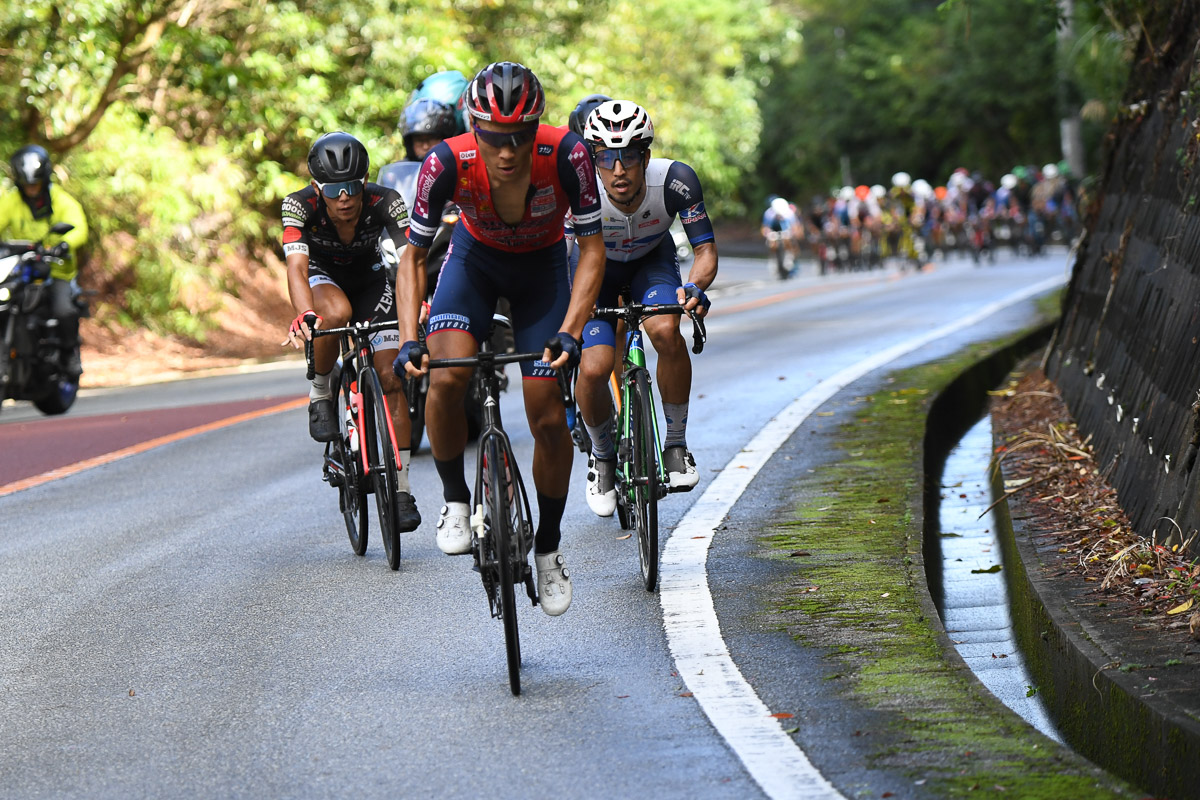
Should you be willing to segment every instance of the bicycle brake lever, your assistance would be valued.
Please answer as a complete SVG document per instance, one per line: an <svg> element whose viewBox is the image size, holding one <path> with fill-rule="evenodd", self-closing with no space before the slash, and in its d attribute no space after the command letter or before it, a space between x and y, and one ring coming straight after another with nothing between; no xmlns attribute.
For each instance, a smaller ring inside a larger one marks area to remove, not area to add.
<svg viewBox="0 0 1200 800"><path fill-rule="evenodd" d="M702 319L697 316L694 311L689 310L688 313L693 325L693 340L692 353L699 354L703 351L706 340L706 329Z"/></svg>
<svg viewBox="0 0 1200 800"><path fill-rule="evenodd" d="M309 381L313 380L315 376L314 347L312 339L305 339L305 352L307 367L306 376Z"/></svg>

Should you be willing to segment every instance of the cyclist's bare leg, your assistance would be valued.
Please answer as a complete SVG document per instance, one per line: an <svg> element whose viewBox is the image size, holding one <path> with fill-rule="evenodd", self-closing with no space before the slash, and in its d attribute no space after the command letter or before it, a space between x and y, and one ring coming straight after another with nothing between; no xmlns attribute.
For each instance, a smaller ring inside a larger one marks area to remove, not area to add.
<svg viewBox="0 0 1200 800"><path fill-rule="evenodd" d="M565 412L557 380L522 380L522 386L527 418L534 441L533 476L539 510L537 530L535 540L535 551L539 555L559 550L561 520L568 491L574 446L565 422Z"/></svg>
<svg viewBox="0 0 1200 800"><path fill-rule="evenodd" d="M611 415L612 402L609 387L609 377L613 369L616 348L606 345L594 345L583 350L575 389L577 401L585 424L595 427L603 425Z"/></svg>
<svg viewBox="0 0 1200 800"><path fill-rule="evenodd" d="M327 329L347 326L352 314L352 308L349 300L345 294L338 286L331 284L319 284L312 288L313 300L313 311L323 318L319 326ZM327 375L333 369L338 355L339 337L329 336L314 339L314 361L315 371L320 375Z"/></svg>
<svg viewBox="0 0 1200 800"><path fill-rule="evenodd" d="M680 330L681 317L673 315L663 315L645 319L644 327L658 356L657 377L659 395L663 403L681 404L689 401L692 378L692 369L686 342Z"/></svg>
<svg viewBox="0 0 1200 800"><path fill-rule="evenodd" d="M436 460L445 461L459 458L465 450L468 436L464 400L472 372L471 368L431 369L426 409L426 422L431 451ZM427 343L432 359L469 357L478 353L478 346L473 336L464 331L446 330L429 337Z"/></svg>

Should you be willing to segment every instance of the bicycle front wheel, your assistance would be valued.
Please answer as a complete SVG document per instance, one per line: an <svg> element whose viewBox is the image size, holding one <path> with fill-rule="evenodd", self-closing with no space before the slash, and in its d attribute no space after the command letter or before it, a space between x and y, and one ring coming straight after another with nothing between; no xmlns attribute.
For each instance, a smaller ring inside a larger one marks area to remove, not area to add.
<svg viewBox="0 0 1200 800"><path fill-rule="evenodd" d="M641 369L635 377L631 407L631 425L635 513L640 567L644 585L647 591L654 591L657 584L659 551L658 542L659 453L655 424L655 415L648 373Z"/></svg>
<svg viewBox="0 0 1200 800"><path fill-rule="evenodd" d="M400 536L397 526L397 496L399 479L396 450L391 433L388 407L376 372L371 368L363 369L360 381L362 385L368 429L364 444L367 448L381 535L389 567L393 570L399 569L401 554Z"/></svg>
<svg viewBox="0 0 1200 800"><path fill-rule="evenodd" d="M516 552L518 548L514 528L513 503L517 501L516 489L507 460L511 455L498 436L490 436L484 446L485 491L490 523L484 542L496 564L496 583L495 610L503 622L509 683L513 695L520 695L520 645L514 587L520 572L517 566L518 558L523 560L525 554Z"/></svg>
<svg viewBox="0 0 1200 800"><path fill-rule="evenodd" d="M339 500L352 550L358 556L364 555L367 547L369 522L367 507L368 488L364 474L362 455L362 414L355 415L355 409L359 402L354 399L356 392L355 377L350 370L341 370L337 408L340 436L337 449L343 472Z"/></svg>

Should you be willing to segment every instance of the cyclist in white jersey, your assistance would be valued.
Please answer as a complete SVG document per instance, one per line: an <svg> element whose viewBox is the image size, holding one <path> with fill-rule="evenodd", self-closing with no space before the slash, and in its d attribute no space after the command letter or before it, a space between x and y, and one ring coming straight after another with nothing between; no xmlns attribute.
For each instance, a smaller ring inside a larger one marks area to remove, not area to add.
<svg viewBox="0 0 1200 800"><path fill-rule="evenodd" d="M612 307L626 286L634 298L644 303L680 302L703 317L710 305L705 293L717 275L718 259L713 229L705 209L700 181L691 167L679 161L649 157L654 128L646 110L633 102L616 100L603 103L591 112L584 123L584 139L593 150L604 195L602 202L602 230L606 251L605 277L597 304ZM610 426L611 406L608 383L616 355L614 328L608 321L590 320L584 327L584 345L576 391L580 411L592 442L586 496L590 508L600 516L611 516L615 509L615 445ZM657 379L667 424L663 457L671 491L688 491L699 482L694 460L687 447L686 431L691 381L691 362L678 315L664 315L645 319L644 328L658 355ZM678 215L695 253L686 284L682 281L669 228Z"/></svg>

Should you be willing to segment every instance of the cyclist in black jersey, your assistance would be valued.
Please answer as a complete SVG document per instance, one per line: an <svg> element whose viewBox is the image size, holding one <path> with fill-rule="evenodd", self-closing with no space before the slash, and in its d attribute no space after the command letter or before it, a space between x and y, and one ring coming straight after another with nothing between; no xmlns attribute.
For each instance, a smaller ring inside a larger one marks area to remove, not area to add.
<svg viewBox="0 0 1200 800"><path fill-rule="evenodd" d="M316 316L314 326L342 327L352 322L396 321L395 295L380 254L380 242L388 240L397 251L405 244L409 213L397 191L366 181L370 162L365 147L351 135L340 131L321 135L314 143L308 157L311 185L286 197L282 203L283 241L290 298L297 314L290 327L286 342L298 347L312 337L307 317ZM324 337L313 340L316 373L310 389L309 426L310 436L320 442L332 441L339 434L334 408L331 374L338 355L336 337ZM410 441L410 425L403 383L390 368L399 346L399 329L380 331L373 341L375 366L386 394L397 441L402 447ZM408 473L409 449L401 449L397 524L401 531L415 530L421 519L411 494Z"/></svg>

